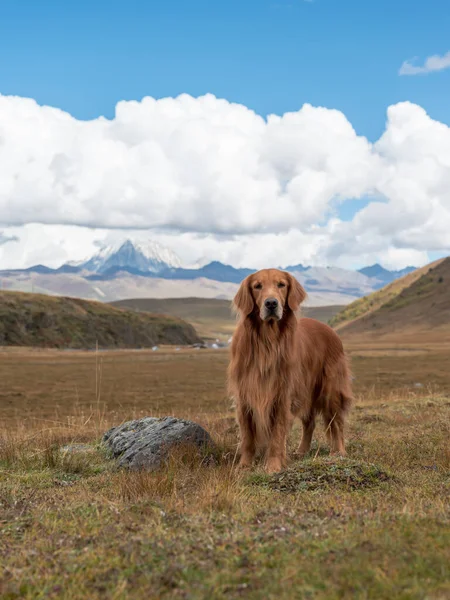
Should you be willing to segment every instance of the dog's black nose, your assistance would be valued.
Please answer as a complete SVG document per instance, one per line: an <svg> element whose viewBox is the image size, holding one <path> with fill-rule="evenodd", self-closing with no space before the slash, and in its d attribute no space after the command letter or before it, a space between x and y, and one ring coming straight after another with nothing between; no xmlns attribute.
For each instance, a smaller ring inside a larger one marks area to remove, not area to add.
<svg viewBox="0 0 450 600"><path fill-rule="evenodd" d="M265 300L265 306L267 310L274 311L278 306L278 300L274 298L269 298Z"/></svg>

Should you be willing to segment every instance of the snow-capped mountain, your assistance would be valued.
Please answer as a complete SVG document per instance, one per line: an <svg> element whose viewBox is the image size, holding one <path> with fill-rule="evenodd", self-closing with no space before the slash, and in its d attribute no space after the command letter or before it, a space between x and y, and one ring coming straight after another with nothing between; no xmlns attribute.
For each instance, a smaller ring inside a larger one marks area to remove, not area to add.
<svg viewBox="0 0 450 600"><path fill-rule="evenodd" d="M95 298L105 301L136 297L180 297L189 296L227 298L233 297L241 281L255 270L246 268L238 268L215 261L197 268L182 268L180 258L171 250L153 241L133 241L129 239L119 243L103 246L91 257L78 263L69 262L56 269L38 265L20 270L0 270L2 284L5 289L30 290L88 298ZM311 305L346 304L377 289L415 268L409 267L401 271L389 271L377 264L356 271L330 267L315 267L298 265L283 268L292 273L304 286L308 293Z"/></svg>
<svg viewBox="0 0 450 600"><path fill-rule="evenodd" d="M174 252L154 241L132 241L128 239L112 245L106 245L100 248L98 252L88 259L75 265L72 263L71 265L90 272L100 274L117 271L122 268L130 272L158 274L168 269L175 269L181 267L181 262L178 256Z"/></svg>

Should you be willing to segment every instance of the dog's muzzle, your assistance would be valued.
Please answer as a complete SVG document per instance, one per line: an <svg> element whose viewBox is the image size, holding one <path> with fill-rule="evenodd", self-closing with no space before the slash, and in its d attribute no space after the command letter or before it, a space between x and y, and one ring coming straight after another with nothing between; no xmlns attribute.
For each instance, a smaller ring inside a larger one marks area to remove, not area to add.
<svg viewBox="0 0 450 600"><path fill-rule="evenodd" d="M262 320L269 320L271 319L280 320L283 312L282 308L280 304L276 298L267 298L264 302L263 308L260 314Z"/></svg>

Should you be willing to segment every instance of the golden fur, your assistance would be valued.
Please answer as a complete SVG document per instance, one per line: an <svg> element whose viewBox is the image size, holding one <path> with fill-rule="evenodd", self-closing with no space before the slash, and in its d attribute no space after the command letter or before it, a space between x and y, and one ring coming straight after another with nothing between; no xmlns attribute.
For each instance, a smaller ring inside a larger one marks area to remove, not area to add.
<svg viewBox="0 0 450 600"><path fill-rule="evenodd" d="M290 274L276 269L268 269L252 274L243 281L234 299L234 307L240 316L231 344L231 355L228 370L228 389L235 401L240 434L240 466L245 467L251 466L258 448L266 447L266 470L272 473L286 467L286 443L294 418L298 416L302 421L304 431L298 452L303 456L309 451L317 414L322 414L332 452L344 455L344 421L352 401L351 378L349 366L340 338L329 326L310 318L297 318L295 313L307 295L299 282Z"/></svg>

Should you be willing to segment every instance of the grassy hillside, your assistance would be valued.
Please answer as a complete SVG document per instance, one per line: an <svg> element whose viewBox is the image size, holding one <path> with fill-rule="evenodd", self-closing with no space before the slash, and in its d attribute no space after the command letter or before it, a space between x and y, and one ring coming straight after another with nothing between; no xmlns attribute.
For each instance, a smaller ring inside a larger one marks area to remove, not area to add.
<svg viewBox="0 0 450 600"><path fill-rule="evenodd" d="M434 337L438 334L447 335L450 331L450 257L423 268L420 278L415 278L406 285L401 285L400 291L396 294L388 294L385 287L381 292L385 291L385 296L382 304L359 318L340 327L339 331L341 335L376 335L380 336L395 335L411 332L433 332Z"/></svg>
<svg viewBox="0 0 450 600"><path fill-rule="evenodd" d="M386 303L393 300L405 289L419 279L431 269L439 265L443 259L440 259L414 271L396 280L377 291L353 302L337 313L330 319L329 324L337 329L339 329L360 318L377 310Z"/></svg>
<svg viewBox="0 0 450 600"><path fill-rule="evenodd" d="M97 344L103 348L124 348L147 347L157 344L188 344L200 341L193 326L173 316L143 314L112 307L102 303L71 298L57 297L17 292L0 292L0 346L34 346L52 348L93 348Z"/></svg>
<svg viewBox="0 0 450 600"><path fill-rule="evenodd" d="M229 337L234 329L236 320L231 311L231 302L226 300L199 298L182 298L160 299L149 298L151 299L133 299L111 302L113 306L151 313L163 313L176 316L185 320L194 326L200 335L206 339L211 339ZM304 307L303 315L326 322L342 308L341 306L328 306L324 307Z"/></svg>

